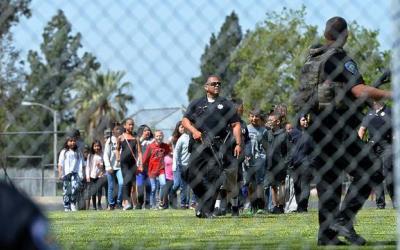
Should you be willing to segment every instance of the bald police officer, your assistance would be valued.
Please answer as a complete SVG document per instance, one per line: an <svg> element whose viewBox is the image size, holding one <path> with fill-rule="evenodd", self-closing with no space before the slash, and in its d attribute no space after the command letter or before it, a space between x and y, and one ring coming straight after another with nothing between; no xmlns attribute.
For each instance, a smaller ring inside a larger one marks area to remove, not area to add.
<svg viewBox="0 0 400 250"><path fill-rule="evenodd" d="M222 172L225 167L224 164L229 161L229 154L233 154L237 158L241 152L241 134L240 119L232 102L224 98L219 96L222 83L220 77L214 75L209 76L204 86L206 96L195 100L191 102L182 120L182 125L190 132L192 137L189 145L191 154L187 168L182 171L182 177L191 187L194 193L199 199L196 211L196 216L200 218L209 218L213 217L213 212L217 191L223 183ZM233 131L235 142L234 148L231 150L227 144L229 130Z"/></svg>

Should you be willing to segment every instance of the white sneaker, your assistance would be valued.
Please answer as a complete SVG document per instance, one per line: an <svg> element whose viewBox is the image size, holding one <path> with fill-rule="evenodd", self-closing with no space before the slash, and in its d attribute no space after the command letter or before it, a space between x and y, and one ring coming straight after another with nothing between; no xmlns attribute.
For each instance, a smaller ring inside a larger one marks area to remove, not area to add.
<svg viewBox="0 0 400 250"><path fill-rule="evenodd" d="M71 211L77 211L76 205L75 204L71 204Z"/></svg>
<svg viewBox="0 0 400 250"><path fill-rule="evenodd" d="M132 210L133 208L131 204L126 205L128 206L123 207L124 212L125 211L128 210Z"/></svg>
<svg viewBox="0 0 400 250"><path fill-rule="evenodd" d="M66 212L70 212L72 210L69 208L64 208L65 213Z"/></svg>

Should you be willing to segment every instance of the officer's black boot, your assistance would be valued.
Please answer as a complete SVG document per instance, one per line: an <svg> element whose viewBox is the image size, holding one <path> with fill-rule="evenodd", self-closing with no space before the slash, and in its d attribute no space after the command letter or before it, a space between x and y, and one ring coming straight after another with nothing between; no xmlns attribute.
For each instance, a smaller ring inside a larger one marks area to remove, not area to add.
<svg viewBox="0 0 400 250"><path fill-rule="evenodd" d="M231 210L232 217L233 216L239 216L239 198L237 197L233 198L231 200L232 205Z"/></svg>
<svg viewBox="0 0 400 250"><path fill-rule="evenodd" d="M216 216L225 216L226 214L227 201L226 198L226 191L221 189L219 192L218 198L216 203L218 202L219 204L220 205L215 207L213 215Z"/></svg>
<svg viewBox="0 0 400 250"><path fill-rule="evenodd" d="M353 223L346 223L346 221L342 219L338 219L330 228L331 229L336 232L337 232L338 236L342 236L353 245L365 245L366 241L363 237L356 233L356 232L352 224Z"/></svg>

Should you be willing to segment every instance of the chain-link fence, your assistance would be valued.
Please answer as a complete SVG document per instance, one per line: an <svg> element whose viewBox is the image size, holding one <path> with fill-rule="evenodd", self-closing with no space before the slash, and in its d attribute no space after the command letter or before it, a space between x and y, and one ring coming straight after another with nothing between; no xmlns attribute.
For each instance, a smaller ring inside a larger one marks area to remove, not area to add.
<svg viewBox="0 0 400 250"><path fill-rule="evenodd" d="M49 213L58 242L65 248L220 248L312 248L316 245L374 245L378 247L394 247L397 239L395 225L396 185L398 110L395 83L397 79L397 17L400 10L397 2L349 1L324 2L297 1L66 1L8 0L0 5L0 23L0 79L1 83L0 138L4 176L33 196L56 196L57 211ZM77 228L71 237L61 236L70 220L59 212L102 208L130 213L128 217L122 212L111 215L86 211L72 215L82 219L94 218L105 223L115 220L120 231L109 243L106 237L92 242L93 234L103 234L102 230L90 225ZM144 218L138 225L144 235L135 234L133 243L126 232L129 216ZM186 226L173 226L197 217L193 225L203 237L212 238L201 240L185 233L194 231ZM279 229L269 235L255 230L261 225L268 228L271 219ZM154 229L159 218L162 230L176 231L185 237L176 237ZM304 224L310 227L303 232L296 224ZM368 242L356 232L366 234ZM207 226L208 218L217 219ZM165 210L162 215L152 210ZM304 237L307 243L298 245ZM389 212L383 216L381 208Z"/></svg>

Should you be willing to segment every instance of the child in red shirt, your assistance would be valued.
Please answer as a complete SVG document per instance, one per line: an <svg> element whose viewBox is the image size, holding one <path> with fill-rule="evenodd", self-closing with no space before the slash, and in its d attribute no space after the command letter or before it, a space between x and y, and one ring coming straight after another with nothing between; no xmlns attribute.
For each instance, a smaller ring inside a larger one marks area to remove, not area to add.
<svg viewBox="0 0 400 250"><path fill-rule="evenodd" d="M155 130L155 141L148 146L145 152L143 160L143 166L148 169L148 174L150 181L151 185L150 204L153 209L157 209L156 201L157 181L159 184L159 196L163 197L163 188L166 183L165 170L164 157L169 154L171 150L169 145L163 142L164 136L162 130Z"/></svg>

